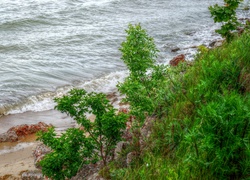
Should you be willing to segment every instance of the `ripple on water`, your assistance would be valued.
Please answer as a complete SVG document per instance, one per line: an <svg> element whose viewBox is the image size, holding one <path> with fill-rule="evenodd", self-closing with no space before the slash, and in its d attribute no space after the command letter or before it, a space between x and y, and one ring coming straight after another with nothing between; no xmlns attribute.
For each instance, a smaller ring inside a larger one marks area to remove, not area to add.
<svg viewBox="0 0 250 180"><path fill-rule="evenodd" d="M213 32L219 25L215 25L208 10L208 6L222 1L218 0L188 0L171 1L159 0L65 0L41 0L37 1L31 0L23 0L19 1L7 0L1 0L0 35L1 39L0 48L0 56L1 60L0 73L0 109L4 109L4 114L17 113L21 113L27 111L41 111L54 108L53 98L58 95L58 89L65 87L79 87L88 88L94 91L101 89L104 91L115 89L115 83L126 75L126 67L120 59L121 54L119 50L121 42L125 40L126 35L124 31L129 23L136 23L140 22L142 25L155 40L157 46L160 50L158 62L166 64L173 57L178 54L171 52L171 47L178 47L182 49L181 53L189 54L191 58L195 51L194 49L186 48L195 45L206 44L212 39L216 39L219 37ZM119 76L113 81L106 80L106 77L110 77L118 72ZM60 94L68 92L69 89L65 88ZM49 94L51 91L51 96L42 96L45 94ZM246 13L240 13L244 16L249 15ZM80 86L83 84L90 84L87 86ZM98 85L94 84L98 81Z"/></svg>

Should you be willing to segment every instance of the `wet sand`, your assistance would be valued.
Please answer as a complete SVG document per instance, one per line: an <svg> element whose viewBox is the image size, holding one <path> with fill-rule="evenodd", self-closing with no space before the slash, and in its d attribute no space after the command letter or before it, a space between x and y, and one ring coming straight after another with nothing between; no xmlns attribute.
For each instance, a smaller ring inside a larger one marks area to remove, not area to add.
<svg viewBox="0 0 250 180"><path fill-rule="evenodd" d="M49 111L37 112L25 112L25 113L9 115L0 117L0 134L5 132L11 127L23 124L35 124L39 122L43 122L47 124L51 124L57 128L58 131L63 130L69 127L73 127L75 124L75 122L69 117L67 115L55 110L47 110Z"/></svg>
<svg viewBox="0 0 250 180"><path fill-rule="evenodd" d="M7 179L21 179L20 175L23 171L32 170L36 170L34 164L33 151L37 145L36 138L35 134L29 135L21 139L17 142L8 142L0 143L0 180ZM55 127L57 131L62 131L70 127L75 126L75 122L71 118L66 115L54 110L39 112L26 112L21 114L17 114L4 116L0 118L0 133L4 133L10 128L17 125L26 124L35 124L39 122L44 122L47 124L51 124Z"/></svg>
<svg viewBox="0 0 250 180"><path fill-rule="evenodd" d="M24 171L31 170L35 170L34 161L33 154L32 156L33 151L39 142L36 142L36 135L29 135L22 139L17 142L9 143L0 143L0 180L10 179L21 179L20 173ZM48 110L50 111L36 112L26 112L21 114L17 114L0 117L0 133L4 133L11 127L23 124L35 124L39 122L44 122L47 124L51 124L55 127L57 132L63 131L70 127L76 127L76 122L66 115L54 110ZM90 114L89 119L93 121L95 117ZM116 101L115 104L118 108L123 106L119 106L119 101ZM123 107L128 107L126 105Z"/></svg>
<svg viewBox="0 0 250 180"><path fill-rule="evenodd" d="M11 143L10 142L4 143L0 143L0 152L7 149L12 151L12 152L0 154L0 180L7 179L21 179L21 173L28 170L36 170L36 168L34 164L34 158L32 154L36 146L39 142L36 142L36 137L33 133L33 135L29 135L24 138L22 138L19 142L15 142ZM24 146L20 146L23 144L24 144ZM20 148L17 148L18 146L19 145Z"/></svg>

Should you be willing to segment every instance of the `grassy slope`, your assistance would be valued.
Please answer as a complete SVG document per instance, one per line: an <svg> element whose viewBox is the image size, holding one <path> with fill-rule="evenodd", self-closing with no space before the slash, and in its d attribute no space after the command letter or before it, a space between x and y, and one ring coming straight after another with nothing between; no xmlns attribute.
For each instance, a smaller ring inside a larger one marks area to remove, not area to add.
<svg viewBox="0 0 250 180"><path fill-rule="evenodd" d="M250 179L250 134L249 130L250 112L250 34L246 33L230 43L215 49L199 53L191 66L184 63L177 67L169 68L167 78L169 82L168 88L159 86L166 95L166 100L165 105L160 107L164 116L156 120L154 125L152 134L148 141L146 148L141 152L140 160L135 161L129 168L120 166L115 163L110 166L110 177L113 179L186 179Z"/></svg>

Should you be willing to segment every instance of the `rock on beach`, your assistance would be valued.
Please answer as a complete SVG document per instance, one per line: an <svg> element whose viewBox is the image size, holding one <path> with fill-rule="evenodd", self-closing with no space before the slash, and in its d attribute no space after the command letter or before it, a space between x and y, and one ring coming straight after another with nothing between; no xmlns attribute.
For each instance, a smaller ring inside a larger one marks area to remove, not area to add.
<svg viewBox="0 0 250 180"><path fill-rule="evenodd" d="M11 128L5 133L0 134L0 142L14 142L18 141L20 137L31 134L35 133L39 131L45 131L52 125L47 125L46 123L40 122L39 123L30 125L25 124L21 125L15 126Z"/></svg>
<svg viewBox="0 0 250 180"><path fill-rule="evenodd" d="M181 54L177 56L172 59L169 63L171 66L176 66L181 62L185 62L185 55L183 54Z"/></svg>

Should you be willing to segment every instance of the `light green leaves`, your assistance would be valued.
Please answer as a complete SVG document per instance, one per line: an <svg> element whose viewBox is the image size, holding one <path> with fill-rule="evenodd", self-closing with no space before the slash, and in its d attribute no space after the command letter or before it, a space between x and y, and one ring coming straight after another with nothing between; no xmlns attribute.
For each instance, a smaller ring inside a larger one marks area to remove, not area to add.
<svg viewBox="0 0 250 180"><path fill-rule="evenodd" d="M136 117L139 122L139 124L144 122L146 115L151 115L157 111L157 107L161 106L162 101L163 103L163 98L158 90L162 90L158 86L165 86L167 82L166 75L167 71L165 66L160 66L156 65L156 60L158 51L152 37L148 36L147 32L143 29L140 24L134 25L134 26L130 24L126 31L127 35L126 39L121 45L120 50L122 54L122 59L127 66L130 72L129 76L125 79L124 83L118 84L118 88L121 93L126 95L124 101L129 103L130 105L131 114Z"/></svg>
<svg viewBox="0 0 250 180"><path fill-rule="evenodd" d="M142 29L140 24L138 24L134 26L130 24L128 30L126 30L127 36L126 41L124 41L121 45L120 51L122 52L122 56L121 58L127 66L130 71L131 75L139 78L140 77L144 75L147 71L148 70L154 66L155 60L157 56L156 54L158 51L154 43L153 37L149 37L144 29Z"/></svg>

